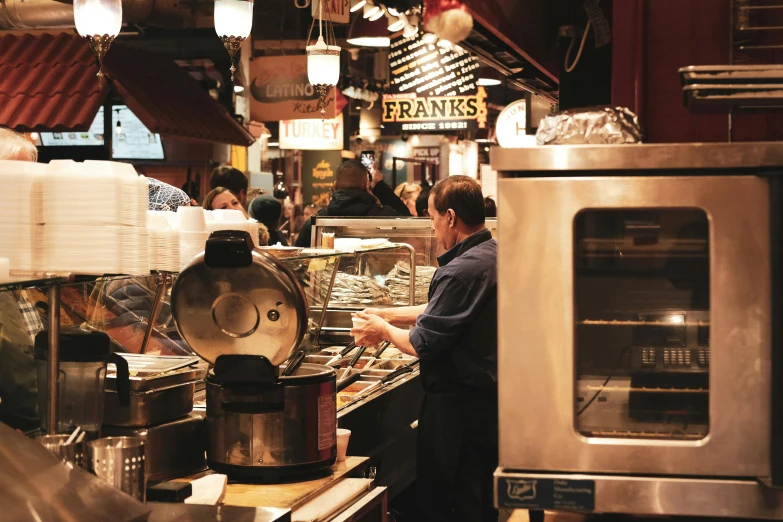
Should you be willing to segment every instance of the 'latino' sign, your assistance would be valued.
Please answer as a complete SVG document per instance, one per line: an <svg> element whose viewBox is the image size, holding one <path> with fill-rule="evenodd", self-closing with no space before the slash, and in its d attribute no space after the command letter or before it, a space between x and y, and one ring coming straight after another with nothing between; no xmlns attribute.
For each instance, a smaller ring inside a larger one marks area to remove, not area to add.
<svg viewBox="0 0 783 522"><path fill-rule="evenodd" d="M282 120L279 124L279 144L281 149L316 150L342 150L344 143L344 122L343 117L341 113L337 118L324 120L318 119L292 120Z"/></svg>
<svg viewBox="0 0 783 522"><path fill-rule="evenodd" d="M425 42L420 34L414 37L405 38L399 35L392 40L390 51L391 89L384 95L382 120L385 133L444 131L481 128L486 127L487 111L485 103L486 93L478 84L478 70L480 66L478 59L459 46L448 48Z"/></svg>

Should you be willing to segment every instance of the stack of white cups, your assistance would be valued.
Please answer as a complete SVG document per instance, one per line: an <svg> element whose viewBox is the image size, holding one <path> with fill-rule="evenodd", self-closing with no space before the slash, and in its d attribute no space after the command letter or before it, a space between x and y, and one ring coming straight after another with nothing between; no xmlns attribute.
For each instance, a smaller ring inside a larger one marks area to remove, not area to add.
<svg viewBox="0 0 783 522"><path fill-rule="evenodd" d="M188 264L194 257L204 250L209 234L206 224L204 212L201 207L188 207L182 206L177 208L177 229L179 233L179 263L181 268Z"/></svg>
<svg viewBox="0 0 783 522"><path fill-rule="evenodd" d="M149 265L151 270L175 272L180 269L179 240L179 233L169 224L168 213L176 218L175 212L147 211L147 227L149 250Z"/></svg>

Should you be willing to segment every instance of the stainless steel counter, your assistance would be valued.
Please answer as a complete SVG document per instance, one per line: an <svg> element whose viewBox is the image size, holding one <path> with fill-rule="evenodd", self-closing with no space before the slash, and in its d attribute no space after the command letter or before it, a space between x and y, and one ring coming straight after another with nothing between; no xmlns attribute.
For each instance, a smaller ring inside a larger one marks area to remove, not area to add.
<svg viewBox="0 0 783 522"><path fill-rule="evenodd" d="M555 171L564 171L671 170L710 168L737 169L762 169L766 167L780 167L783 163L783 142L758 142L754 143L685 143L610 145L558 145L511 149L493 147L490 154L492 168L499 172L510 172L547 171L547 176L556 176Z"/></svg>
<svg viewBox="0 0 783 522"><path fill-rule="evenodd" d="M219 506L193 505L178 503L161 503L151 502L146 505L153 510L147 522L212 522L216 521L227 522L291 522L291 513L290 509L257 507Z"/></svg>

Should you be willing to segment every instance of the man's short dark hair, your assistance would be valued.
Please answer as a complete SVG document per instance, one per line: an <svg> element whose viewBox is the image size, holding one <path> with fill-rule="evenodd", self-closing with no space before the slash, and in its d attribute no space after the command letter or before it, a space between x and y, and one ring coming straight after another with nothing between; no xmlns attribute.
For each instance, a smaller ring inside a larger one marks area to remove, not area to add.
<svg viewBox="0 0 783 522"><path fill-rule="evenodd" d="M360 160L347 160L338 166L336 174L335 181L337 189L356 188L362 189L369 180L368 172Z"/></svg>
<svg viewBox="0 0 783 522"><path fill-rule="evenodd" d="M430 193L430 197L433 198L433 204L438 213L445 214L450 208L468 227L474 227L485 223L485 212L484 199L480 185L472 177L461 175L455 175L440 181L434 186Z"/></svg>
<svg viewBox="0 0 783 522"><path fill-rule="evenodd" d="M232 191L235 195L239 196L240 192L244 190L246 194L249 184L248 179L243 172L235 168L228 166L222 166L213 170L210 179L210 191L218 187L225 187Z"/></svg>

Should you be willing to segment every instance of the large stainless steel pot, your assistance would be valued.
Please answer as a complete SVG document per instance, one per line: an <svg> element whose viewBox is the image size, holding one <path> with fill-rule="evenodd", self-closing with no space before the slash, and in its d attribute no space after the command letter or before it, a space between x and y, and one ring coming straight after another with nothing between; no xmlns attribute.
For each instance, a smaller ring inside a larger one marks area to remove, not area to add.
<svg viewBox="0 0 783 522"><path fill-rule="evenodd" d="M273 383L224 383L211 372L207 380L207 428L208 440L207 455L209 468L232 476L274 481L295 475L306 474L331 466L336 460L336 418L335 371L327 366L305 363L300 366L292 376L282 376Z"/></svg>
<svg viewBox="0 0 783 522"><path fill-rule="evenodd" d="M179 332L198 355L215 365L207 379L207 412L208 466L217 471L235 477L251 477L255 480L274 481L323 470L333 464L336 458L336 419L335 370L324 366L305 363L290 376L281 376L279 368L301 344L307 327L308 309L304 291L294 275L276 259L253 248L249 234L226 231L211 235L205 252L197 256L181 272L172 290L172 308Z"/></svg>

